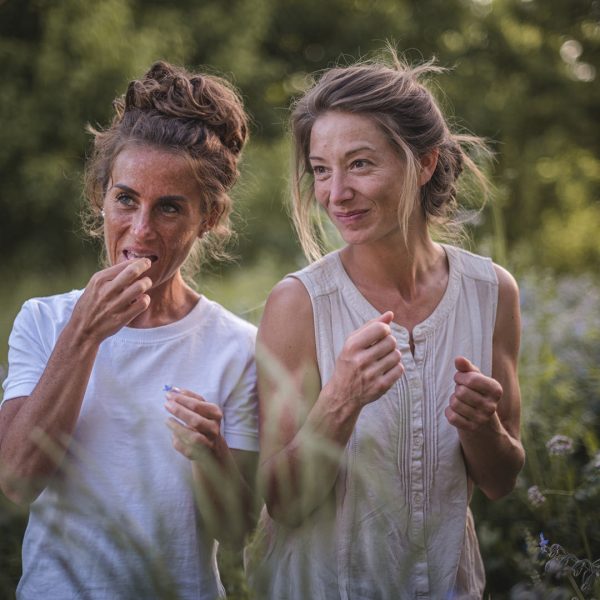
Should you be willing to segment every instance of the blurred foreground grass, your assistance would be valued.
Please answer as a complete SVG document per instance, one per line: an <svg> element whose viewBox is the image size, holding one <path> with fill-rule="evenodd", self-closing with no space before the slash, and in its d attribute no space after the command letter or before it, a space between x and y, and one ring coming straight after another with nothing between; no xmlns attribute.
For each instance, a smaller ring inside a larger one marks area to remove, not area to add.
<svg viewBox="0 0 600 600"><path fill-rule="evenodd" d="M472 503L488 580L486 599L600 598L600 285L589 276L561 278L538 276L520 278L523 318L523 334L520 369L523 404L523 438L527 453L527 462L514 492L506 498L492 503L476 492ZM266 297L273 284L292 268L281 268L273 256L265 256L252 268L232 266L224 273L215 271L202 277L199 286L202 292L248 320L258 323ZM28 297L56 293L84 285L92 271L83 269L68 276L52 274L40 279L25 278L2 290L1 335L3 345L0 364L6 364L6 340L14 317L21 303ZM20 569L19 554L26 513L0 497L0 598L12 598ZM220 562L223 578L232 599L241 600L248 597L239 555L223 549Z"/></svg>

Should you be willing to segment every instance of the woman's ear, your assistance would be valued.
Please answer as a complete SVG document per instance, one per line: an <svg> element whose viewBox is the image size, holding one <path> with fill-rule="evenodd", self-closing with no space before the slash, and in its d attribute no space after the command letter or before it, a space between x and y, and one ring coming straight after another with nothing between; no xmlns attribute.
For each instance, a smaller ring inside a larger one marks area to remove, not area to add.
<svg viewBox="0 0 600 600"><path fill-rule="evenodd" d="M202 221L199 228L198 233L198 237L201 238L215 226L218 222L221 216L220 212L214 208L205 217Z"/></svg>
<svg viewBox="0 0 600 600"><path fill-rule="evenodd" d="M425 185L431 178L436 168L438 160L439 154L439 149L435 148L421 157L420 161L419 186Z"/></svg>

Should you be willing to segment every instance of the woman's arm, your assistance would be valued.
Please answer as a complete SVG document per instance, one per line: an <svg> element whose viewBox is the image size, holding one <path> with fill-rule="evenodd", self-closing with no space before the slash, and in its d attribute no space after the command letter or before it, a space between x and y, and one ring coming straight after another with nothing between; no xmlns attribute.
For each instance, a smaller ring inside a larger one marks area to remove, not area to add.
<svg viewBox="0 0 600 600"><path fill-rule="evenodd" d="M455 377L456 387L445 413L450 423L457 427L469 475L490 499L497 499L509 493L514 487L517 476L524 464L525 454L520 438L520 392L517 373L517 366L520 338L520 315L518 287L512 276L502 268L495 266L499 283L498 306L493 338L492 378L487 377L480 373L478 368L463 357L458 357L455 362L457 371Z"/></svg>
<svg viewBox="0 0 600 600"><path fill-rule="evenodd" d="M389 325L394 316L390 311L369 322L349 335L336 362L332 378L321 387L318 374L312 305L307 291L297 279L289 278L278 284L269 297L259 329L258 339L261 452L259 471L268 511L272 517L291 526L297 525L326 499L332 488L338 473L342 454L363 406L384 394L402 374L401 358Z"/></svg>
<svg viewBox="0 0 600 600"><path fill-rule="evenodd" d="M257 511L255 496L255 487L258 452L230 449L221 432L222 411L218 405L204 401L203 397L189 390L173 388L167 394L166 408L174 416L167 423L173 434L173 445L176 450L192 461L198 507L208 532L213 538L240 546L244 542L245 535L255 526Z"/></svg>
<svg viewBox="0 0 600 600"><path fill-rule="evenodd" d="M147 277L139 279L149 266L149 261L141 259L112 266L94 275L74 308L72 316L60 335L41 376L30 396L6 400L0 412L0 487L7 497L17 503L32 502L44 488L62 461L79 415L81 405L100 343L118 330L147 308L150 299L144 293L152 284ZM21 360L26 360L28 348L20 348Z"/></svg>

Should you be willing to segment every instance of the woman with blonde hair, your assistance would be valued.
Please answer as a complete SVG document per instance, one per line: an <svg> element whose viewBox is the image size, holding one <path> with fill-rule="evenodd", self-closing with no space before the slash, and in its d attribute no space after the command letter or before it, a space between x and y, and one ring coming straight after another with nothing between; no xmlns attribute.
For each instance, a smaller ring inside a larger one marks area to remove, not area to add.
<svg viewBox="0 0 600 600"><path fill-rule="evenodd" d="M329 69L296 101L290 122L295 151L293 216L306 255L315 262L282 280L270 294L259 330L261 420L261 474L268 513L261 522L262 556L251 555L250 578L261 599L339 599L481 598L485 579L469 503L475 485L493 500L511 492L525 458L519 437L520 397L516 368L519 343L519 306L517 285L509 273L486 258L434 240L432 232L452 225L463 177L485 184L485 178L465 149L471 145L483 146L477 138L452 133L433 95L419 79L436 69L429 64L410 68L394 57L393 64L377 61ZM346 244L339 250L320 257L320 227L316 210L325 213Z"/></svg>

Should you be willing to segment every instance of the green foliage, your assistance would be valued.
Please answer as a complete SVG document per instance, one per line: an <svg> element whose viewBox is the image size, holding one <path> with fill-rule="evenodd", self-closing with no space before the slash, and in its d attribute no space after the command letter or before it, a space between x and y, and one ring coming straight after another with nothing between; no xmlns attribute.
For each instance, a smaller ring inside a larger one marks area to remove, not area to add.
<svg viewBox="0 0 600 600"><path fill-rule="evenodd" d="M522 435L528 459L514 493L499 502L488 503L477 494L474 500L479 536L487 572L489 589L497 594L504 593L521 582L515 593L533 593L535 585L544 585L545 593L539 596L515 595L515 598L551 597L551 590L566 590L582 583L578 576L571 582L566 571L561 576L549 573L555 563L546 568L547 561L527 553L527 536L539 539L540 532L553 544L560 545L566 555L592 561L600 559L600 524L597 519L600 496L600 391L598 384L600 356L600 288L588 277L567 277L556 282L547 277L529 278L521 282L523 321L523 346L521 354L520 378L523 401ZM574 561L565 559L573 568ZM524 586L529 579L532 585Z"/></svg>
<svg viewBox="0 0 600 600"><path fill-rule="evenodd" d="M599 105L600 8L590 0L451 0L441 3L430 0L178 0L168 3L158 0L0 0L0 57L4 78L0 91L0 246L4 286L0 294L0 365L6 364L6 341L15 312L26 298L82 286L96 268L96 248L84 242L80 229L81 175L89 139L84 132L86 123L107 124L112 100L132 77L140 76L152 61L160 58L225 74L239 86L253 117L252 138L244 157L240 184L235 192L239 238L236 263L214 269L199 280L204 292L256 322L269 289L282 275L301 266L303 260L284 209L289 158L285 130L289 101L306 87L309 74L338 62L344 63L383 47L384 40L393 38L411 61L434 56L450 70L433 84L457 128L488 137L497 155L491 174L498 190L473 233L476 241L523 274L537 268L550 276L523 281L524 339L521 370L524 436L529 459L516 493L494 504L475 497L480 537L493 599L505 597L511 587L526 580L537 567L526 561L527 530L536 538L540 532L578 557L600 557L600 532L597 525L598 473L593 466L600 436L598 287L586 276L552 281L554 275L590 272L600 259L599 225L600 138L596 113ZM0 595L9 589L18 572L16 553L24 516L0 503ZM544 443L558 433L574 439L575 454L550 458ZM531 507L526 491L533 486L567 493L547 495L543 507ZM543 582L551 590L537 597L553 597L562 584ZM239 579L239 561L233 557L230 581Z"/></svg>
<svg viewBox="0 0 600 600"><path fill-rule="evenodd" d="M498 153L493 175L498 187L495 219L489 210L476 234L479 238L498 233L499 222L512 261L525 265L534 263L560 271L585 270L600 257L600 246L594 233L600 223L597 202L600 181L599 140L595 111L599 103L600 88L595 83L600 43L597 5L588 1L540 3L536 0L452 0L440 3L399 0L335 0L325 3L312 0L216 0L164 2L133 0L63 0L4 0L0 5L0 56L5 72L0 95L0 169L3 174L0 186L4 218L0 224L0 245L4 258L2 271L9 272L25 264L41 273L58 263L67 268L82 255L92 257L95 251L82 243L78 220L81 171L87 145L84 124L107 124L111 99L158 58L214 70L233 78L242 91L254 119L252 168L258 178L268 174L269 185L259 185L245 197L255 212L277 216L257 222L243 246L243 264L258 260L266 241L284 261L294 261L299 250L274 206L281 202L285 192L284 129L289 101L307 85L307 74L338 62L346 62L381 48L385 39L393 39L412 61L437 55L439 63L452 69L435 83L445 92L439 94L459 127L489 137Z"/></svg>

